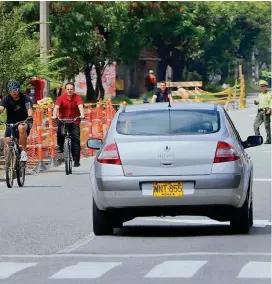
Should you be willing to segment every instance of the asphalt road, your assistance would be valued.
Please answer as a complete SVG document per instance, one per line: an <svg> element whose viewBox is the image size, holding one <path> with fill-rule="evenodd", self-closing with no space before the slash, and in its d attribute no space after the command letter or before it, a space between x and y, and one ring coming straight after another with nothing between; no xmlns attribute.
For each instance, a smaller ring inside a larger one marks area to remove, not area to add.
<svg viewBox="0 0 272 284"><path fill-rule="evenodd" d="M72 176L65 176L63 166L59 167L50 172L27 177L25 188L7 189L4 183L0 184L0 283L28 283L88 283L103 284L174 283L194 284L199 283L223 284L262 283L271 283L271 144L247 150L254 161L254 226L249 235L232 235L228 223L219 223L204 217L150 218L138 218L126 223L124 229L115 232L115 236L95 237L92 232L91 207L91 193L88 172L93 159L84 159L80 168L75 169ZM253 133L253 123L257 108L249 104L248 108L237 112L231 111L230 115L243 139ZM262 125L262 135L264 130Z"/></svg>

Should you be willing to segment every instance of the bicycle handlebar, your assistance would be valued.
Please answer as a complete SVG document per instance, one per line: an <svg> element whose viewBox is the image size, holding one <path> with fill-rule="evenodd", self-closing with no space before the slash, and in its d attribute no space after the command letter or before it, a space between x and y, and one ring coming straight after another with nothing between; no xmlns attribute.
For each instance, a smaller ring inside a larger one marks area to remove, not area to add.
<svg viewBox="0 0 272 284"><path fill-rule="evenodd" d="M2 122L0 120L0 125L6 125L8 127L14 127L20 124L26 124L27 122L27 120L23 120L25 121L21 121L16 123L12 123Z"/></svg>
<svg viewBox="0 0 272 284"><path fill-rule="evenodd" d="M77 120L80 119L80 116L73 118L59 118L58 116L58 120L62 122L63 123L73 123Z"/></svg>

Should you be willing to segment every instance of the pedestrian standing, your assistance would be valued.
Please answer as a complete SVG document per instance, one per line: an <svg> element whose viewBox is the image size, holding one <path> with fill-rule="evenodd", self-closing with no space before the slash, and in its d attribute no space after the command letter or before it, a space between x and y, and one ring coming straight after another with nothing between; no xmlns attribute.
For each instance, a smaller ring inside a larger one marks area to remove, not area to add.
<svg viewBox="0 0 272 284"><path fill-rule="evenodd" d="M258 111L254 124L254 129L255 135L260 135L260 131L259 129L262 123L264 122L267 138L264 144L271 144L271 125L270 127L271 117L272 99L271 94L267 89L268 84L266 80L261 80L259 81L260 89L259 99L257 102L255 99L254 104L258 106Z"/></svg>
<svg viewBox="0 0 272 284"><path fill-rule="evenodd" d="M152 90L152 92L155 88L155 86L157 79L156 81L156 76L152 73L154 73L153 70L149 70L149 75L147 76L145 82L146 80L145 85L147 89L147 93L148 92Z"/></svg>

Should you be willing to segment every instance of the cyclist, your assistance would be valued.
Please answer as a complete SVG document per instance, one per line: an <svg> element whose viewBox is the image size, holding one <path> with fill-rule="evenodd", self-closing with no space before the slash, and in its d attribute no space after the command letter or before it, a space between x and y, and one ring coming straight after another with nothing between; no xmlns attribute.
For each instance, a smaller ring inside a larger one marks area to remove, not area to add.
<svg viewBox="0 0 272 284"><path fill-rule="evenodd" d="M33 121L33 105L31 99L23 94L20 90L20 83L14 80L13 80L8 83L7 87L8 89L9 95L4 98L0 103L0 114L6 109L7 113L7 123L15 123L26 120L27 122L26 124L18 125L15 133L17 138L19 138L19 143L22 147L21 158L20 158L22 162L27 162L28 157L26 152L27 144L27 138L30 133ZM11 129L7 127L5 133L5 141L4 145L9 143L11 134Z"/></svg>
<svg viewBox="0 0 272 284"><path fill-rule="evenodd" d="M58 115L61 118L69 118L73 119L77 117L84 119L84 109L83 107L84 103L82 99L79 95L74 92L75 87L74 83L68 82L65 86L65 93L57 98L53 112L53 119L56 119ZM72 154L74 162L74 167L80 167L80 120L76 120L71 126ZM64 142L65 137L62 134L63 124L59 120L58 124L57 141L59 149L58 150L59 154L63 152Z"/></svg>
<svg viewBox="0 0 272 284"><path fill-rule="evenodd" d="M158 88L152 98L152 103L163 102L173 102L173 101L170 89L166 88L166 83L164 82L160 82L160 88Z"/></svg>

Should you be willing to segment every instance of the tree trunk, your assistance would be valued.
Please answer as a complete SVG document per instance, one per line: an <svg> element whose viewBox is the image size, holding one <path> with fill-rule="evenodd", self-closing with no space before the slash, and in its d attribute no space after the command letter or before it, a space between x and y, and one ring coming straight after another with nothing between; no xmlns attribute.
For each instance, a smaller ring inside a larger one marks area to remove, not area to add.
<svg viewBox="0 0 272 284"><path fill-rule="evenodd" d="M220 82L221 84L226 83L229 77L229 70L228 66L229 68L228 64L224 64L221 68L221 78Z"/></svg>
<svg viewBox="0 0 272 284"><path fill-rule="evenodd" d="M158 68L159 66L158 75L158 82L163 81L167 80L166 79L166 74L168 63L167 65L167 60L165 58L161 58L160 62L159 60Z"/></svg>
<svg viewBox="0 0 272 284"><path fill-rule="evenodd" d="M185 62L182 60L177 60L175 61L174 61L172 65L173 75L173 80L174 82L178 82L182 81L183 78L182 77L185 66Z"/></svg>
<svg viewBox="0 0 272 284"><path fill-rule="evenodd" d="M104 100L105 90L102 83L102 77L103 73L101 72L103 72L99 66L94 67L96 68L97 80L97 84L96 89L98 94L97 99L100 100L98 99Z"/></svg>
<svg viewBox="0 0 272 284"><path fill-rule="evenodd" d="M96 102L96 93L92 83L91 76L91 68L89 67L85 67L84 69L85 79L86 77L87 93L87 102Z"/></svg>
<svg viewBox="0 0 272 284"><path fill-rule="evenodd" d="M169 58L169 47L164 44L165 43L159 42L157 44L157 49L158 55L161 60L160 60L158 65L159 69L158 72L158 76L157 81L165 81L166 79L166 72L168 64Z"/></svg>
<svg viewBox="0 0 272 284"><path fill-rule="evenodd" d="M179 51L174 49L172 52L171 61L170 59L172 69L173 71L173 81L176 82L182 81L182 77L185 66L185 62L184 53L183 53Z"/></svg>

